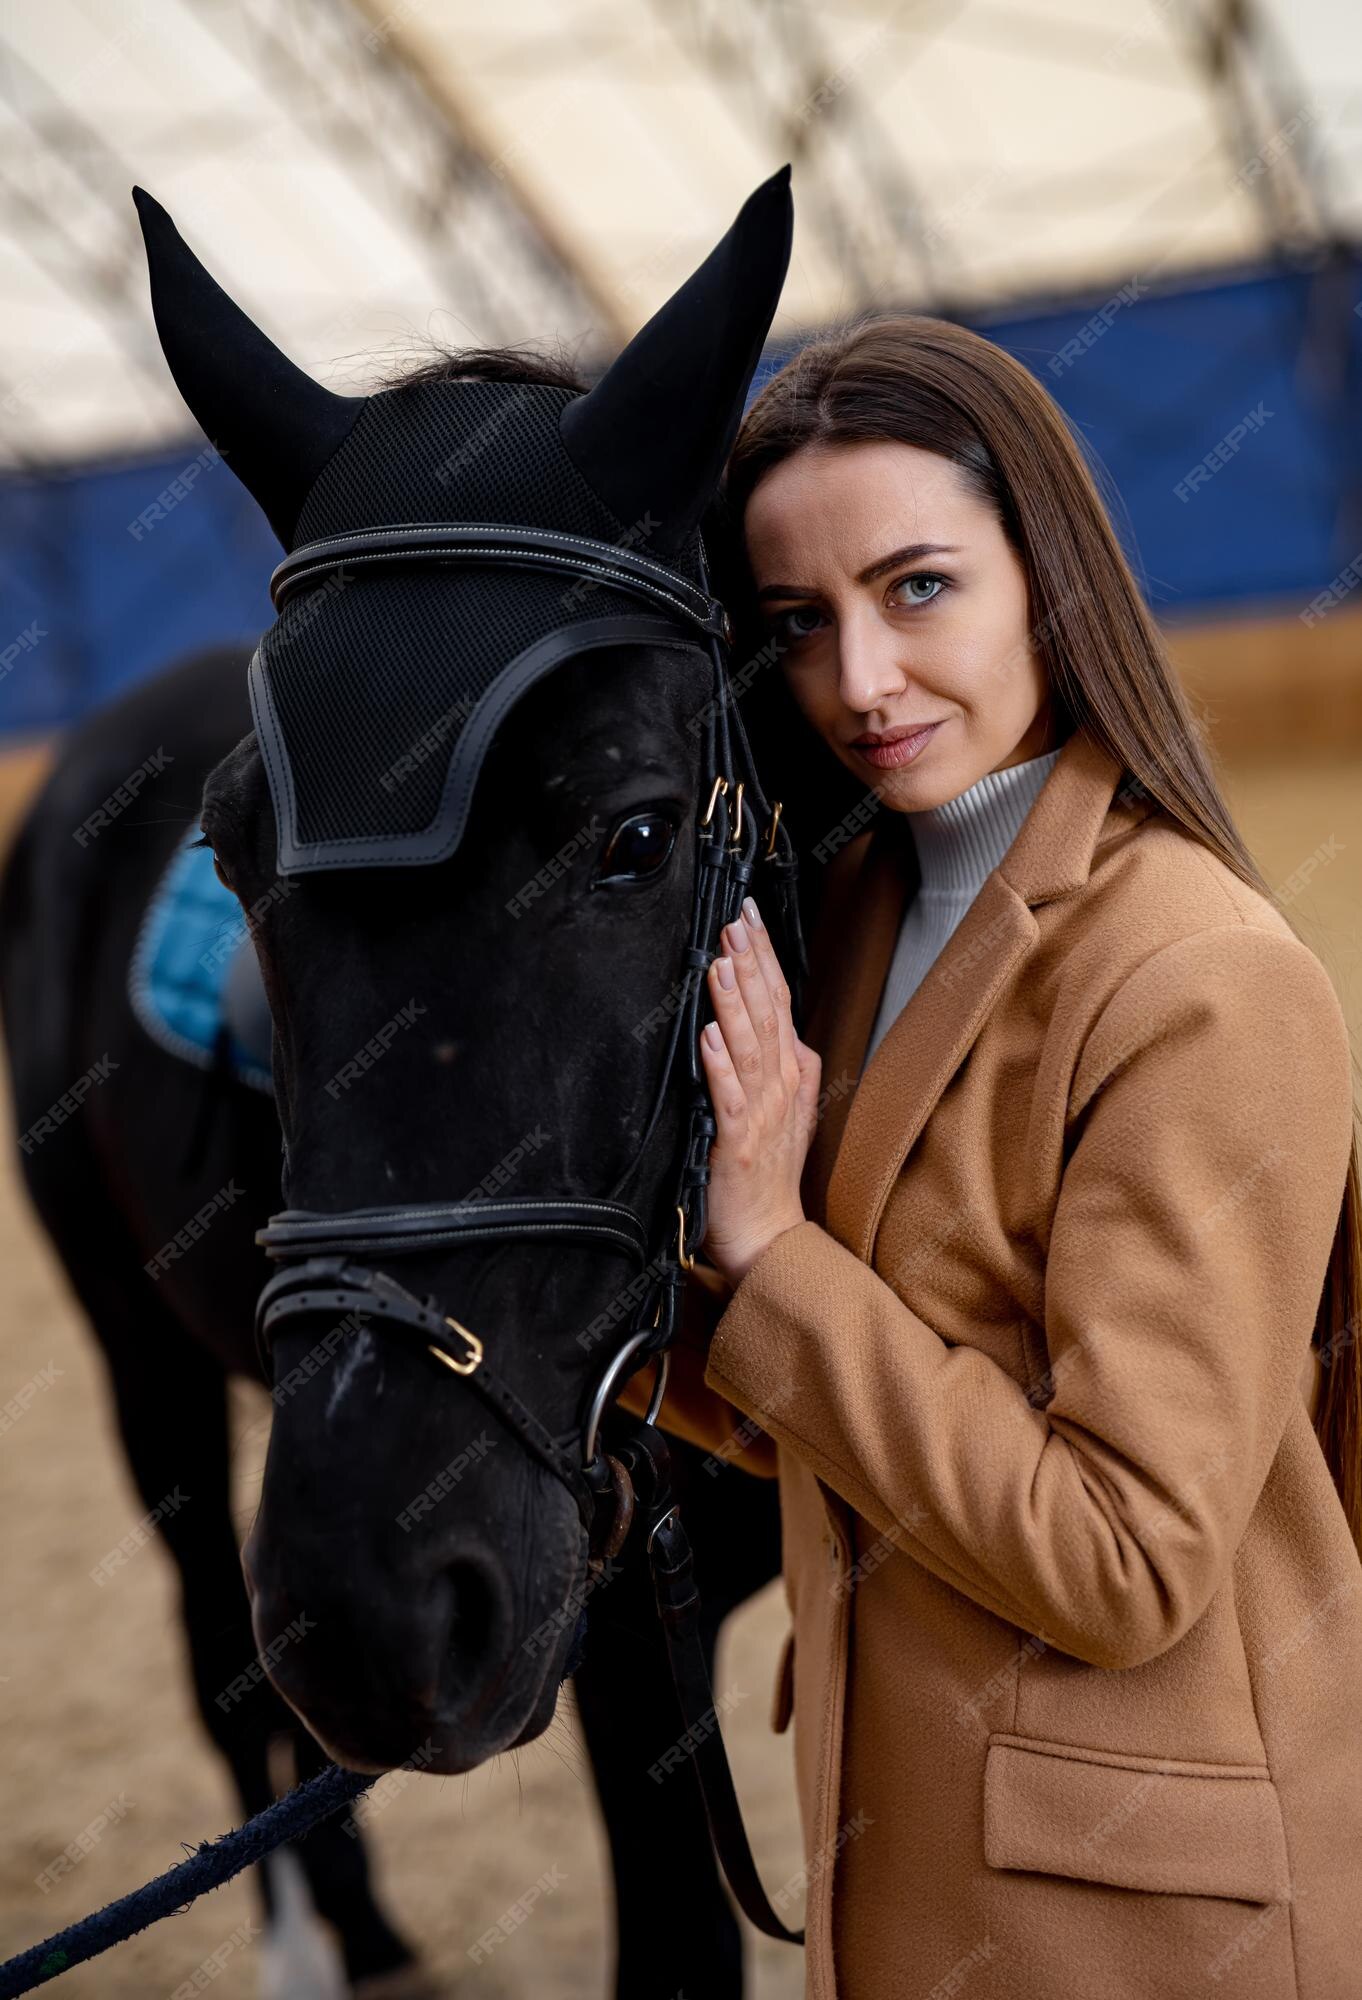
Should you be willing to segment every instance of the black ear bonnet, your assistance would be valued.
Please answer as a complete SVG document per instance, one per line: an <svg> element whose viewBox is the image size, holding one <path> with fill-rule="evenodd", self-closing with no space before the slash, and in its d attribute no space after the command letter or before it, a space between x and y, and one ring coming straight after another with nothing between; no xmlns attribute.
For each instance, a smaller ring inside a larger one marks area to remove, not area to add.
<svg viewBox="0 0 1362 2000"><path fill-rule="evenodd" d="M486 748L515 700L558 663L589 650L631 644L711 648L726 626L710 594L698 526L721 473L779 295L789 255L792 215L787 167L755 191L715 250L586 394L539 384L473 380L426 382L355 397L333 395L292 365L209 276L151 196L134 191L146 239L157 328L177 383L206 432L263 507L288 554L271 579L277 619L262 636L250 666L250 701L278 824L280 872L434 863L456 852Z"/></svg>

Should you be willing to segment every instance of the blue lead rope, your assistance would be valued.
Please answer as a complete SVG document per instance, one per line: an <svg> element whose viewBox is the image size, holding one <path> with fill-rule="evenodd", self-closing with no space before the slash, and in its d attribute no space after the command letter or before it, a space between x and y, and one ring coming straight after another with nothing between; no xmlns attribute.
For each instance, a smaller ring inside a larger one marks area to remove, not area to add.
<svg viewBox="0 0 1362 2000"><path fill-rule="evenodd" d="M333 1765L298 1787L235 1830L198 1848L191 1856L156 1879L0 1965L0 2000L22 1995L125 1940L231 1878L285 1842L299 1838L315 1824L338 1811L373 1785L377 1774L358 1774Z"/></svg>

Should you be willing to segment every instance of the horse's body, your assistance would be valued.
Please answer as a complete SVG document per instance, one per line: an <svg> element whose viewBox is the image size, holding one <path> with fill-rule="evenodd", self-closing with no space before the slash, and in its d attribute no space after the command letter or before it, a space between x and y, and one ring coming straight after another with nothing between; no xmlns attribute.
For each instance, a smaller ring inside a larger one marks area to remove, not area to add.
<svg viewBox="0 0 1362 2000"><path fill-rule="evenodd" d="M132 1478L148 1511L180 1487L192 1503L165 1512L160 1529L178 1572L196 1697L205 1726L230 1766L245 1813L260 1810L278 1788L271 1741L291 1740L299 1776L321 1766L322 1753L268 1681L224 1705L219 1699L258 1653L229 1508L228 1374L259 1378L251 1317L265 1267L252 1235L279 1202L280 1130L272 1100L240 1083L175 1059L149 1038L128 1002L128 965L144 910L177 842L197 818L204 777L250 730L242 653L202 654L145 683L73 732L17 837L5 871L0 919L0 989L22 1166L31 1197L104 1353ZM615 1865L619 1991L633 2000L685 1990L737 1994L742 1979L737 1931L713 1866L698 1794L688 1773L660 1792L645 1773L676 1735L675 1713L645 1565L634 1559L587 1605L591 1634L575 1686ZM774 1488L725 1467L689 1482L687 1513L700 1554L711 1644L720 1619L779 1566ZM362 1841L334 1822L319 1827L298 1849L316 1906L335 1926L353 1986L409 1963L409 1954L371 1895ZM156 750L164 769L134 803L83 843L73 833ZM326 1369L288 1401L295 1433L320 1424L328 1389ZM153 1280L144 1267L222 1192L205 1230ZM43 1128L45 1114L87 1072L98 1078L74 1115ZM278 1991L308 1993L285 1944ZM457 1879L459 1837L451 1833L449 1875Z"/></svg>
<svg viewBox="0 0 1362 2000"><path fill-rule="evenodd" d="M702 1627L665 1446L610 1407L627 1374L679 1337L685 1274L703 1237L712 1113L697 1050L705 971L749 881L797 980L805 969L795 849L751 754L728 672L729 613L711 594L700 523L711 506L788 265L793 223L787 167L756 189L711 255L594 385L517 353L453 355L373 395L340 397L312 382L239 311L146 191L137 189L158 334L187 406L259 503L287 552L270 585L279 616L251 659L247 714L239 655L211 656L135 693L76 734L23 831L7 880L2 989L31 1192L108 1356L134 1477L149 1509L182 1483L194 1497L163 1524L182 1579L200 1707L253 1812L269 1796L268 1748L292 1709L326 1753L355 1769L464 1771L542 1734L574 1669L617 1865L621 1994L735 1991L741 1955L706 1837L697 1774L731 1886L756 1924L796 1942L757 1884L708 1698L715 1620L776 1568L775 1494L718 1465L688 1485L709 1622ZM194 821L247 916L269 1003L276 1128L263 1101L177 1070L144 1033L124 995L139 915L175 844ZM239 1561L227 1504L226 1372L252 1368L250 1293L276 1390L261 1503ZM369 1895L362 1849L340 1826L301 1843L319 1905L339 1920L352 1976L401 1964L407 1954ZM117 816L100 808L153 756L162 778ZM695 1762L663 1789L651 1777L681 1733ZM271 1681L224 1703L259 1648ZM263 1286L252 1237L264 1218L276 1274ZM79 1108L58 1122L49 1111L83 1077ZM664 1607L665 1655L648 1599L653 1581Z"/></svg>

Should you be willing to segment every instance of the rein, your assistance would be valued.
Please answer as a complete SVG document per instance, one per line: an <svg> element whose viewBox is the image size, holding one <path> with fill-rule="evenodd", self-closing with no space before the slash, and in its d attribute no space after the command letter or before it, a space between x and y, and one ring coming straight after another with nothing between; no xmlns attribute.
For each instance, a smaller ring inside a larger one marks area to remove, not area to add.
<svg viewBox="0 0 1362 2000"><path fill-rule="evenodd" d="M709 1152L717 1129L698 1049L704 976L759 867L773 888L781 932L793 961L789 977L797 1020L808 968L797 899L797 858L778 801L767 803L727 673L732 623L709 589L702 548L699 585L670 567L609 542L525 526L416 523L335 536L298 547L277 566L269 587L277 609L296 588L344 566L467 562L571 571L642 599L707 651L714 669L713 692L704 714L704 810L698 817L695 886L688 935L680 955L680 992L648 1120L634 1155L609 1192L596 1199L539 1197L364 1208L334 1213L289 1209L274 1216L255 1238L282 1267L263 1287L256 1306L256 1342L267 1382L276 1330L296 1316L321 1310L365 1313L415 1342L483 1399L500 1421L572 1495L588 1537L589 1567L596 1568L621 1550L636 1522L646 1544L674 1681L715 1848L735 1897L752 1922L767 1935L801 1944L774 1912L756 1873L719 1728L701 1642L691 1551L672 1492L669 1449L656 1427L683 1285L705 1234ZM494 1369L482 1337L401 1284L378 1264L435 1247L515 1238L589 1241L630 1257L653 1275L621 1344L592 1391L578 1430L556 1439ZM660 1114L674 1089L683 1092L687 1128L675 1173L674 1221L652 1246L647 1223L621 1193L642 1160ZM651 1357L656 1371L649 1409L616 1455L601 1451L601 1419L629 1375Z"/></svg>

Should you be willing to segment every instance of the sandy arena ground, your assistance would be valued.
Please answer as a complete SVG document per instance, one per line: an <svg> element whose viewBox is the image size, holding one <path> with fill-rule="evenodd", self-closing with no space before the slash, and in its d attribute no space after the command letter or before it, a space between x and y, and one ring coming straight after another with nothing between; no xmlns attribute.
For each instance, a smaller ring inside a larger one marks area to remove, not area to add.
<svg viewBox="0 0 1362 2000"><path fill-rule="evenodd" d="M169 1563L154 1542L100 1588L89 1571L142 1514L116 1443L95 1350L26 1207L7 1144L0 1167L0 1407L35 1379L48 1383L0 1437L0 1538L4 1547L4 1636L0 1640L0 1733L6 1770L0 1797L0 1957L20 1950L178 1861L182 1844L216 1836L235 1822L235 1799L192 1711ZM391 1909L457 1994L597 2000L607 1991L608 1897L604 1845L570 1698L542 1742L466 1778L410 1781L371 1822L376 1867ZM1347 765L1232 772L1231 805L1271 884L1280 891L1310 854L1328 855L1288 911L1333 975L1362 1051L1362 769ZM770 1680L786 1616L775 1584L729 1623L715 1681L752 1692L723 1723L757 1855L768 1885L785 1883L801 1865L788 1740L767 1730ZM238 1880L58 1983L62 1995L138 1999L169 1994L254 1913L253 1898ZM543 1870L560 1867L564 1883L483 1967L470 1964L468 1946ZM238 1396L237 1518L243 1532L253 1510L263 1456L263 1390ZM748 1931L753 2000L792 2000L803 1991L801 1954ZM44 1896L34 1884L42 1869L115 1800L122 1814L73 1871ZM40 766L40 759L0 761L0 825L9 819ZM213 2000L237 2000L256 1991L250 1949L232 1956L212 1983Z"/></svg>

